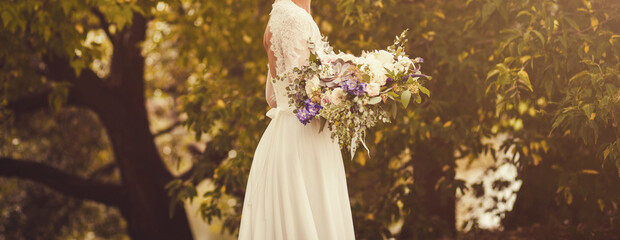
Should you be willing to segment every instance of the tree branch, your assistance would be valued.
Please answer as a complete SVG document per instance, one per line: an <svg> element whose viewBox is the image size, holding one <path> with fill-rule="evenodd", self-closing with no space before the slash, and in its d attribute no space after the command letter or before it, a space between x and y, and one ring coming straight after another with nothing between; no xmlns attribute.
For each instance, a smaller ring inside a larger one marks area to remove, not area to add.
<svg viewBox="0 0 620 240"><path fill-rule="evenodd" d="M206 150L203 152L190 146L188 148L189 152L194 152L196 157L202 159L197 162L193 163L192 167L188 170L176 178L186 181L191 180L200 181L205 178L212 178L216 168L227 158L229 152L214 149L207 146Z"/></svg>
<svg viewBox="0 0 620 240"><path fill-rule="evenodd" d="M114 44L113 38L114 40L114 35L109 32L109 27L110 25L105 16L97 7L93 7L92 9L91 7L91 12L97 17L100 23L101 27L108 37L109 38L111 43Z"/></svg>
<svg viewBox="0 0 620 240"><path fill-rule="evenodd" d="M18 117L23 114L31 112L40 109L45 108L49 106L48 99L51 90L47 90L42 92L21 97L14 101L10 101L7 106L8 109L12 110L14 114Z"/></svg>
<svg viewBox="0 0 620 240"><path fill-rule="evenodd" d="M93 109L95 102L99 102L97 98L93 98L93 94L101 96L105 93L107 93L105 83L93 72L89 69L84 69L79 77L75 76L71 67L61 59L54 59L52 64L46 66L46 69L35 69L39 74L46 77L51 80L56 82L65 80L72 83L71 89L68 94L67 101L68 105L82 106ZM49 108L49 96L53 90L49 88L42 91L22 96L8 103L7 108L13 111L16 117L41 109ZM49 59L46 60L51 62Z"/></svg>
<svg viewBox="0 0 620 240"><path fill-rule="evenodd" d="M75 85L77 84L79 89L83 91L85 87L89 87L89 91L85 94L80 94L85 96L89 96L93 93L97 92L101 85L105 85L102 79L97 76L93 71L87 68L82 70L82 73L78 78L75 74L73 69L65 58L56 58L48 55L44 55L40 64L34 64L33 70L40 75L54 82L67 81ZM48 88L42 91L22 96L8 103L7 108L12 110L18 118L22 114L31 112L40 109L49 107L49 96L53 91L50 85ZM67 104L88 106L83 99L80 103L80 95L72 90L68 93ZM73 85L71 89L77 89ZM43 65L43 67L38 66Z"/></svg>
<svg viewBox="0 0 620 240"><path fill-rule="evenodd" d="M157 137L170 132L180 125L182 122L178 120L177 120L168 127L164 129L160 130L153 134L154 137Z"/></svg>
<svg viewBox="0 0 620 240"><path fill-rule="evenodd" d="M101 113L106 113L115 112L115 108L124 104L122 99L118 97L110 87L89 68L82 69L80 75L76 76L75 72L69 63L69 60L63 57L48 55L44 55L42 59L46 66L46 68L43 74L50 79L56 81L67 81L71 83L68 99L67 101L73 105L78 106L82 106L91 109L102 117Z"/></svg>
<svg viewBox="0 0 620 240"><path fill-rule="evenodd" d="M94 179L98 177L109 175L113 173L117 168L118 167L116 163L117 162L111 162L97 169L90 174L90 179Z"/></svg>
<svg viewBox="0 0 620 240"><path fill-rule="evenodd" d="M579 30L579 31L572 29L566 32L569 34L582 34L595 28L596 27L600 27L608 22L615 20L618 16L614 16L610 18L601 22L596 25L592 25L586 28ZM552 34L553 35L558 35L565 34L563 33L565 32L559 31Z"/></svg>
<svg viewBox="0 0 620 240"><path fill-rule="evenodd" d="M57 191L66 195L78 198L92 200L110 206L121 206L124 202L124 198L125 194L121 185L108 183L104 183L82 178L68 174L60 170L45 164L32 161L22 160L18 160L7 157L0 157L0 176L5 177L15 177L34 181L45 185Z"/></svg>

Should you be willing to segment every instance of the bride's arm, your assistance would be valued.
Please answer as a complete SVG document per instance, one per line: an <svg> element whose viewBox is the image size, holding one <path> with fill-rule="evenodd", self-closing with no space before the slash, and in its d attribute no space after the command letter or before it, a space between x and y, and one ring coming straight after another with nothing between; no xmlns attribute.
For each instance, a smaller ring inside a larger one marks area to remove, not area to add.
<svg viewBox="0 0 620 240"><path fill-rule="evenodd" d="M275 95L274 88L273 90L272 76L268 76L267 78L266 85L265 94L266 100L268 104L271 108L273 108L277 107L277 103Z"/></svg>
<svg viewBox="0 0 620 240"><path fill-rule="evenodd" d="M269 59L270 78L274 80L278 73L276 69L280 71L286 72L300 66L305 65L310 55L310 51L308 47L309 34L310 30L306 29L309 23L305 23L303 19L293 15L286 15L284 20L275 21L280 24L273 29L277 32L273 34L271 26L267 26L264 36L263 43ZM268 79L265 92L267 101L270 107L277 107L277 103L273 87L273 83ZM277 45L272 46L272 37L276 38L274 42ZM280 61L280 66L278 69L278 61ZM278 54L274 53L275 48Z"/></svg>
<svg viewBox="0 0 620 240"><path fill-rule="evenodd" d="M267 27L264 37L264 47L268 55L269 65L269 72L267 77L265 93L266 100L269 106L273 108L277 107L277 103L273 86L272 80L275 79L276 74L276 60L275 56L270 47L272 34L269 30L269 27Z"/></svg>

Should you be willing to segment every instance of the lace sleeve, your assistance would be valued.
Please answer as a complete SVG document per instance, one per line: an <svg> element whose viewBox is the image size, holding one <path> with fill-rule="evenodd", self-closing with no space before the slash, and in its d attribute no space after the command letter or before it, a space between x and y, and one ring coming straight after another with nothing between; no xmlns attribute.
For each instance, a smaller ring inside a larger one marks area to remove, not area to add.
<svg viewBox="0 0 620 240"><path fill-rule="evenodd" d="M271 108L273 108L277 107L277 102L276 98L272 81L271 76L271 72L269 71L267 75L266 85L265 94L266 99L268 104Z"/></svg>
<svg viewBox="0 0 620 240"><path fill-rule="evenodd" d="M311 17L303 14L308 14L303 10L295 6L281 4L276 3L273 8L269 22L269 26L272 36L270 41L271 45L270 49L276 58L276 74L280 75L288 72L295 68L305 64L309 56L308 41L311 36L311 31L310 27L314 23Z"/></svg>

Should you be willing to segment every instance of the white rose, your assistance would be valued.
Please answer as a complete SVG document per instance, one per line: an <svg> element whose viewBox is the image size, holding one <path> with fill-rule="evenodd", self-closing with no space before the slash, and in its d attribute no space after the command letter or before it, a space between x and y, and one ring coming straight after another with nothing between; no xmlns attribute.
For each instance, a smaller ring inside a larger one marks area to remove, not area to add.
<svg viewBox="0 0 620 240"><path fill-rule="evenodd" d="M357 57L354 56L354 55L341 52L340 53L333 55L330 56L331 62L338 60L336 59L341 59L346 62L349 61L354 61Z"/></svg>
<svg viewBox="0 0 620 240"><path fill-rule="evenodd" d="M397 59L397 71L401 72L405 72L413 63L413 62L410 58L403 56L399 56Z"/></svg>
<svg viewBox="0 0 620 240"><path fill-rule="evenodd" d="M345 97L345 93L343 89L341 88L336 88L332 91L331 96L331 102L336 105L338 105L342 103L344 101Z"/></svg>
<svg viewBox="0 0 620 240"><path fill-rule="evenodd" d="M384 64L393 64L394 60L394 56L390 53L384 50L381 50L375 53L377 59Z"/></svg>
<svg viewBox="0 0 620 240"><path fill-rule="evenodd" d="M321 58L321 62L324 64L329 64L337 59L339 57L336 55L328 54L326 55Z"/></svg>
<svg viewBox="0 0 620 240"><path fill-rule="evenodd" d="M368 70L367 72L371 77L371 82L377 83L381 86L386 84L386 78L387 72L385 68L393 69L393 63L389 62L383 63L378 57L378 53L374 52L374 54L366 54L363 63Z"/></svg>
<svg viewBox="0 0 620 240"><path fill-rule="evenodd" d="M367 59L364 57L356 57L351 60L354 64L359 65L366 65L367 63ZM343 59L344 61L344 58Z"/></svg>
<svg viewBox="0 0 620 240"><path fill-rule="evenodd" d="M386 77L387 73L383 66L379 65L370 65L369 67L371 79L370 81L371 83L375 83L381 86L385 85L386 83Z"/></svg>
<svg viewBox="0 0 620 240"><path fill-rule="evenodd" d="M374 83L380 85L378 86L382 86L386 84L387 76L386 78L387 72L386 73L385 69L382 68L380 69L376 69L378 70L374 71L374 75L372 76L371 83Z"/></svg>
<svg viewBox="0 0 620 240"><path fill-rule="evenodd" d="M319 76L322 78L327 78L325 77L335 74L333 73L333 69L331 65L332 64L321 64L323 65L319 66Z"/></svg>
<svg viewBox="0 0 620 240"><path fill-rule="evenodd" d="M321 99L321 105L324 106L328 105L328 104L332 103L331 98L331 93L332 95L331 91L327 90L329 91L326 91L326 92L322 94Z"/></svg>
<svg viewBox="0 0 620 240"><path fill-rule="evenodd" d="M318 76L315 75L314 77L307 81L306 82L305 91L306 89L307 96L311 97L312 96L314 91L320 90L320 81L318 77Z"/></svg>
<svg viewBox="0 0 620 240"><path fill-rule="evenodd" d="M379 85L376 83L368 83L366 87L366 93L371 97L373 97L379 95L380 91L380 85Z"/></svg>
<svg viewBox="0 0 620 240"><path fill-rule="evenodd" d="M356 59L358 57L353 56L355 55L349 54L343 54L343 56L341 58L345 61L352 61Z"/></svg>

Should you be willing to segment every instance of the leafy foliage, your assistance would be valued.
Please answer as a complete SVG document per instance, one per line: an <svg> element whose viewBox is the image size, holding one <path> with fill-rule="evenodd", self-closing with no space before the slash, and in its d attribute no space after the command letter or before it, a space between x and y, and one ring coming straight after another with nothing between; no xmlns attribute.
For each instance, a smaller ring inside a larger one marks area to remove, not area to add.
<svg viewBox="0 0 620 240"><path fill-rule="evenodd" d="M558 188L572 186L567 190L560 189L556 198L573 200L554 203L561 208L572 206L576 192L588 184L610 182L598 191L580 192L579 196L585 201L577 208L600 205L617 215L618 191L608 192L617 184L618 176L609 172L616 172L618 133L615 121L618 110L617 45L618 5L611 1L593 3L586 1L495 1L474 0L470 1L365 1L339 1L335 3L318 2L313 5L315 19L336 49L346 49L354 53L386 45L399 28L410 28L413 41L408 52L426 59L426 66L437 81L431 81L429 89L434 93L432 99L423 99L422 106L399 116L399 125L385 128L369 134L373 156L370 160L358 155L354 163L347 163L357 234L369 238L388 237L399 233L390 231L392 224L401 221L419 237L430 236L442 228L451 229L450 220L433 220L433 214L420 209L420 198L433 196L428 190L440 192L438 201L449 201L457 188L466 188L461 181L453 178L455 160L459 158L475 159L478 154L498 151L480 140L507 132L509 136L501 150L511 151L513 163L519 166L520 178L528 178L526 165L536 167L544 160L550 163L558 177L545 180ZM432 177L431 189L424 190L424 183L414 180L418 171L425 171L436 165L440 171ZM429 166L415 163L424 159L417 150L428 150L424 154L437 156ZM604 219L603 214L592 214L585 222ZM245 156L249 162L253 143L249 144ZM578 180L583 172L594 178ZM583 157L569 159L565 156L578 153ZM592 159L600 164L585 163L583 159ZM453 156L433 151L457 152ZM240 188L226 184L226 190ZM261 4L258 12L266 12ZM261 22L259 29L264 29L265 22ZM253 36L260 39L260 31ZM243 38L237 38L240 46Z"/></svg>
<svg viewBox="0 0 620 240"><path fill-rule="evenodd" d="M357 237L373 239L392 237L403 239L435 237L454 233L454 192L468 188L462 180L454 178L456 159L475 161L480 154L503 151L512 156L507 160L517 166L523 185L513 212L507 215L505 226L522 226L537 221L569 221L574 228L587 233L592 226L618 226L620 197L620 143L617 121L620 117L620 34L620 4L612 0L591 1L587 0L472 0L449 1L375 0L367 1L339 0L335 1L313 1L313 17L335 48L356 53L388 45L402 29L411 28L407 53L425 58L425 73L433 76L427 87L434 95L420 99L420 105L398 115L394 125L380 126L366 138L373 156L358 154L354 161L345 161ZM49 105L58 112L68 100L75 86L42 77L41 59L48 53L67 57L76 74L90 68L103 77L110 69L112 44L104 37L131 27L134 14L145 15L150 22L147 40L140 45L146 59L145 94L149 99L162 93L173 98L173 113L179 112L184 125L207 144L205 150L194 157L192 175L169 184L173 202L201 195L207 198L200 210L207 222L218 217L224 219L224 229L234 234L238 227L245 185L255 147L268 122L264 114L268 108L263 95L267 61L261 41L269 15L271 0L208 1L74 0L12 0L0 2L0 46L0 63L0 108L8 106L9 102L29 93L49 91ZM10 143L13 138L10 112L3 109L0 113L3 135L2 143ZM501 149L496 149L484 141L500 134L508 136ZM212 180L215 189L206 193L197 192L195 186L204 179ZM528 219L524 212L540 214Z"/></svg>

